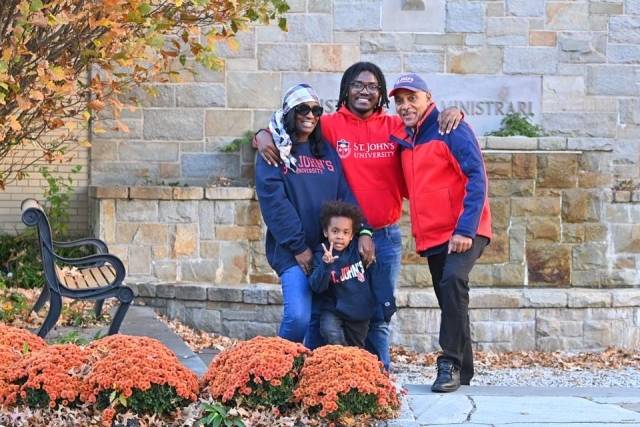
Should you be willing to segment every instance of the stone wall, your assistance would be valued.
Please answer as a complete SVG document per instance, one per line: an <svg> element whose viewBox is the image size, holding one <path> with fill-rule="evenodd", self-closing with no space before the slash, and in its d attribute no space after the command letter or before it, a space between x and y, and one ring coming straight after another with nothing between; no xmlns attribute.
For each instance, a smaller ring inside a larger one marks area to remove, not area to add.
<svg viewBox="0 0 640 427"><path fill-rule="evenodd" d="M481 138L488 174L494 238L472 272L471 280L476 286L528 288L538 287L553 288L575 287L586 288L636 287L640 285L640 191L618 191L611 189L611 153L544 151L540 147L566 145L567 138ZM253 188L140 186L136 187L92 187L90 192L93 233L106 241L127 265L129 276L152 280L221 283L276 283L277 278L266 262L263 239L265 230ZM403 263L398 286L409 287L431 286L430 276L425 261L415 254L408 216L406 211L401 222L404 239ZM500 146L521 146L523 150L499 150Z"/></svg>
<svg viewBox="0 0 640 427"><path fill-rule="evenodd" d="M91 154L91 225L95 235L103 237L128 266L129 280L140 284L141 299L201 327L199 316L211 322L214 330L242 338L274 333L281 311L277 295L270 292L264 305L259 284L278 281L265 261L263 243L264 230L251 188L224 188L227 183L246 185L253 175L254 150L247 146L232 152L221 150L233 139L265 125L290 81L326 82L333 92L322 96L327 111L334 107L341 73L356 60L373 61L390 77L410 71L451 90L477 80L477 87L505 83L505 92L523 78L536 112L534 119L548 136L543 138L509 138L479 137L489 174L494 238L471 276L473 295L493 295L473 309L474 337L480 348L544 350L594 348L610 345L638 347L638 287L640 283L640 66L640 3L636 0L605 1L487 0L467 2L452 0L424 0L433 21L394 20L398 2L387 0L289 0L288 34L273 26L255 26L238 35L239 49L234 51L221 44L217 50L225 64L219 73L200 69L198 75L184 74L184 82L151 86L158 96L151 97L144 87L135 92L142 108L124 112L121 118L131 132L93 135ZM437 316L426 263L414 254L406 211L402 223L405 247L398 294L407 296L394 323L394 341L420 349L434 348ZM205 282L195 298L178 295L186 282ZM466 115L473 124L473 112Z"/></svg>
<svg viewBox="0 0 640 427"><path fill-rule="evenodd" d="M199 75L183 74L184 82L151 86L158 95L152 98L143 87L134 92L143 108L124 112L121 121L130 128L130 133L112 132L92 136L91 177L92 185L134 185L176 182L200 186L228 180L243 181L253 176L253 152L247 148L234 152L220 151L221 147L248 131L264 127L272 111L280 106L283 89L293 79L314 82L324 79L331 82L330 102L337 98L340 74L351 64L362 59L378 64L389 77L406 72L420 73L430 82L437 77L436 89L466 79L480 79L476 87L512 79L523 78L537 80L538 92L532 95L539 108L534 120L541 125L546 135L566 138L560 146L546 145L545 150L575 150L605 154L610 164L608 183L631 180L638 184L640 143L640 7L637 0L601 1L493 0L476 1L426 0L425 20L416 24L399 10L401 2L389 0L291 0L287 34L272 26L254 26L238 35L239 49L234 51L222 43L216 51L224 61L224 69L218 72L197 68ZM399 32L397 22L406 24ZM326 104L327 112L336 104ZM473 112L467 118L473 123Z"/></svg>
<svg viewBox="0 0 640 427"><path fill-rule="evenodd" d="M611 345L627 348L640 347L640 192L602 188L610 183L611 156L603 153L539 150L546 145L561 146L568 140L561 138L483 138L484 154L490 180L489 187L495 238L471 273L473 338L478 349L507 350L569 350L598 349ZM211 187L163 187L92 187L90 193L94 234L105 240L112 251L124 260L128 271L127 282L135 286L138 302L152 305L171 317L181 317L189 326L242 339L276 334L282 309L278 280L264 257L264 227L253 188ZM403 260L397 294L400 310L393 323L392 341L418 350L436 350L439 314L426 263L414 254L407 214L401 222L404 239ZM522 151L497 150L501 145L521 145Z"/></svg>
<svg viewBox="0 0 640 427"><path fill-rule="evenodd" d="M600 350L610 346L627 349L640 349L640 289L615 290L551 289L514 289L472 288L470 296L471 334L475 349L496 351L535 350L550 352L561 350L575 351ZM133 284L138 302L152 306L171 318L179 317L188 325L198 330L213 332L241 339L249 339L259 335L276 336L282 311L282 294L278 285L261 284L255 285L225 285L158 283ZM391 343L419 351L433 351L437 349L440 317L436 298L431 289L405 288L395 292L399 309L391 323Z"/></svg>

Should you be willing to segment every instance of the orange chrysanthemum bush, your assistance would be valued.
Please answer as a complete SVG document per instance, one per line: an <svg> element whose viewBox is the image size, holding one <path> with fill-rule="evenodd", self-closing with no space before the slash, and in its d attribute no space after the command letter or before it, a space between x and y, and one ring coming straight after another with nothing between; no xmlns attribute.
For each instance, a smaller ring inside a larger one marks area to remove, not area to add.
<svg viewBox="0 0 640 427"><path fill-rule="evenodd" d="M36 351L48 347L46 341L35 334L27 330L1 324L0 325L0 345L6 345L22 352L25 348L29 351Z"/></svg>
<svg viewBox="0 0 640 427"><path fill-rule="evenodd" d="M23 356L18 350L6 345L0 345L0 407L8 395L14 390L16 386L7 382L7 375L12 372L14 363L18 361Z"/></svg>
<svg viewBox="0 0 640 427"><path fill-rule="evenodd" d="M78 403L77 399L84 387L82 376L77 374L85 369L90 360L91 353L88 349L71 344L48 346L37 351L30 352L14 360L9 370L4 377L4 385L0 393L0 397L6 405L25 405L33 409L37 408L63 406L73 406Z"/></svg>
<svg viewBox="0 0 640 427"><path fill-rule="evenodd" d="M96 409L102 412L102 419L107 422L111 422L116 413L131 411L139 415L149 415L154 414L161 416L171 413L196 401L199 390L197 375L182 365L175 354L158 341L152 338L121 335L112 335L93 342L90 346L97 358L90 373L85 378L86 389L80 396L83 401L95 404Z"/></svg>
<svg viewBox="0 0 640 427"><path fill-rule="evenodd" d="M294 399L311 410L318 410L318 416L333 420L343 416L368 415L378 418L387 418L400 407L396 387L375 355L356 347L347 347L331 345L316 349L311 357L307 358L301 372L301 379L294 393Z"/></svg>
<svg viewBox="0 0 640 427"><path fill-rule="evenodd" d="M217 355L210 365L202 380L203 391L209 392L213 398L225 402L235 400L239 406L254 408L260 406L285 411L293 404L292 399L295 386L299 379L300 371L305 359L312 353L301 344L292 342L278 337L255 337Z"/></svg>

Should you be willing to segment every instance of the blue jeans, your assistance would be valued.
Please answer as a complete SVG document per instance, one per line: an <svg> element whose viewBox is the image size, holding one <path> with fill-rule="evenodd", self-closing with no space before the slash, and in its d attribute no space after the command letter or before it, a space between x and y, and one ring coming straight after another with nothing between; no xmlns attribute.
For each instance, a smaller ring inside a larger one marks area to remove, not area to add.
<svg viewBox="0 0 640 427"><path fill-rule="evenodd" d="M297 264L284 271L281 277L284 310L278 334L281 338L294 342L304 343L306 337L307 347L312 350L325 344L320 332L320 326L319 321L320 311L320 307L308 282L308 278Z"/></svg>
<svg viewBox="0 0 640 427"><path fill-rule="evenodd" d="M395 224L379 229L373 231L373 241L375 248L377 262L381 272L386 276L382 278L384 284L395 290L397 280L401 265L402 249L402 238L399 224ZM390 361L390 351L388 323L384 321L381 304L379 305L370 321L368 334L365 345L366 350L376 355L383 363L386 370L389 371Z"/></svg>

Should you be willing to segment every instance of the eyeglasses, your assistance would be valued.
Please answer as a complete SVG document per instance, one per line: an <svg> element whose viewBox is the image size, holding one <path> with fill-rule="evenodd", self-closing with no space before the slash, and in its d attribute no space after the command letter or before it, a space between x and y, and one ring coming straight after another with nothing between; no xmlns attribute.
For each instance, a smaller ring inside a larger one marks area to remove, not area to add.
<svg viewBox="0 0 640 427"><path fill-rule="evenodd" d="M365 84L361 82L357 81L352 81L350 84L351 88L355 90L357 92L361 92L366 86L366 89L369 94L373 94L377 93L380 87L380 86L372 83L370 84Z"/></svg>
<svg viewBox="0 0 640 427"><path fill-rule="evenodd" d="M322 116L323 112L323 108L319 106L310 107L309 105L305 104L301 104L295 107L296 114L303 116L307 116L311 111L314 117L318 117Z"/></svg>

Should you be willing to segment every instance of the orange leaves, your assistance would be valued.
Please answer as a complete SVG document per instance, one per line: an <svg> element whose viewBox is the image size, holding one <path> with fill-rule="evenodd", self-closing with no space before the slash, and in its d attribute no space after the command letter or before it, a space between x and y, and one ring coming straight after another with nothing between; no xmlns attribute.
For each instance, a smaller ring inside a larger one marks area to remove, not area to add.
<svg viewBox="0 0 640 427"><path fill-rule="evenodd" d="M33 89L28 94L28 95L31 100L38 101L43 101L44 99L44 95L42 91Z"/></svg>
<svg viewBox="0 0 640 427"><path fill-rule="evenodd" d="M21 125L18 121L16 117L13 115L9 115L9 125L10 129L16 132L17 132L23 129Z"/></svg>
<svg viewBox="0 0 640 427"><path fill-rule="evenodd" d="M15 98L19 108L23 110L27 110L32 107L31 106L29 99L17 94L16 98Z"/></svg>
<svg viewBox="0 0 640 427"><path fill-rule="evenodd" d="M87 107L92 110L100 111L105 108L105 103L102 101L98 99L90 101L87 105Z"/></svg>
<svg viewBox="0 0 640 427"><path fill-rule="evenodd" d="M20 0L17 13L0 14L0 27L10 29L0 43L0 141L11 146L20 144L22 140L37 141L45 151L61 150L81 139L81 129L70 129L64 138L55 138L55 145L42 136L72 119L78 119L83 115L82 106L96 119L110 98L117 98L133 84L168 81L185 69L193 69L195 62L186 60L186 52L192 51L196 61L208 68L220 68L223 63L214 53L216 43L226 40L251 21L266 22L285 13L281 0L253 0L233 1L211 0L165 0L161 1L139 0L46 0ZM9 149L0 154L0 173L6 182L11 182L26 165L18 165L25 159L8 156ZM218 36L206 47L200 34L212 28L219 28ZM85 82L87 68L94 71L92 78ZM118 122L117 130L126 130L126 126ZM231 48L237 47L234 41L229 41ZM2 164L3 155L8 164ZM111 104L118 110L119 104Z"/></svg>
<svg viewBox="0 0 640 427"><path fill-rule="evenodd" d="M38 27L42 28L46 28L48 24L48 20L47 18L42 12L38 11L30 16L28 20L29 23Z"/></svg>

